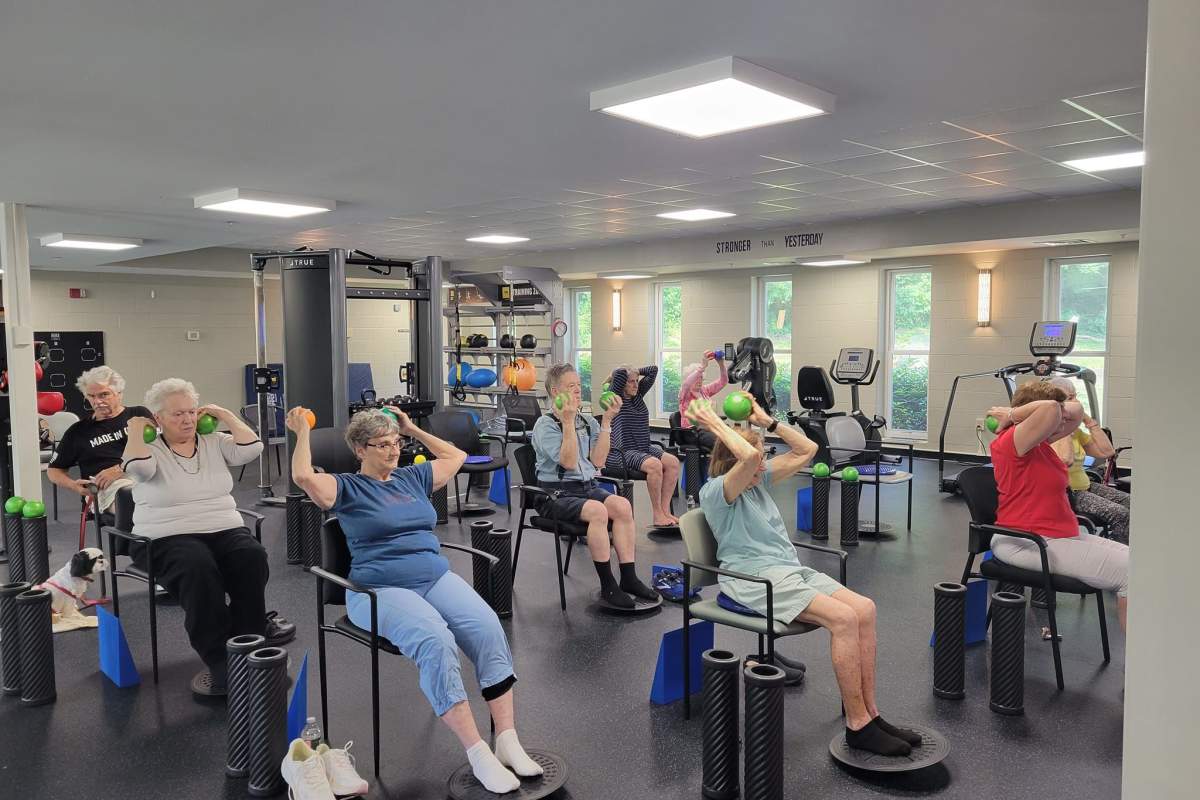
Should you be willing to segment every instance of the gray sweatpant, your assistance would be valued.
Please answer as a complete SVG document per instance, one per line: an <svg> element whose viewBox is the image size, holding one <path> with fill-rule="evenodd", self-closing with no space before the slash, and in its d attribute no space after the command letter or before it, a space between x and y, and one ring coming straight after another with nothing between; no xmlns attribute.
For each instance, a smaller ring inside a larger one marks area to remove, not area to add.
<svg viewBox="0 0 1200 800"><path fill-rule="evenodd" d="M1126 597L1128 589L1128 545L1087 533L1080 533L1077 537L1059 538L1044 538L1050 570L1056 574L1075 578L1092 587L1116 592L1119 597ZM992 539L992 552L996 559L1012 566L1035 571L1042 570L1039 549L1035 542L1014 537L998 535Z"/></svg>

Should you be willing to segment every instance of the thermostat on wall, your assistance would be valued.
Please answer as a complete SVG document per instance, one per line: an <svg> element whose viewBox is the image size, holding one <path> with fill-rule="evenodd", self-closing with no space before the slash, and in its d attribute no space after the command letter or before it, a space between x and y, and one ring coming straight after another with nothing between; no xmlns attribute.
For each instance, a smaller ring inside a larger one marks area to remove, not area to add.
<svg viewBox="0 0 1200 800"><path fill-rule="evenodd" d="M188 341L199 341L201 337L199 330L188 330L186 333L186 337Z"/></svg>

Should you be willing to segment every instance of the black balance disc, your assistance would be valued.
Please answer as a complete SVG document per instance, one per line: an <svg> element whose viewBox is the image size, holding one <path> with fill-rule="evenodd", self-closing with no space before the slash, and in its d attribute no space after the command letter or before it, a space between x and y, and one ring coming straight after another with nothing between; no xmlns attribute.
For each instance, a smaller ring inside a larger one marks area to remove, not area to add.
<svg viewBox="0 0 1200 800"><path fill-rule="evenodd" d="M949 752L949 744L945 737L934 729L925 726L902 723L896 723L897 727L909 729L921 735L923 743L907 756L885 756L849 747L846 742L844 731L840 731L830 742L829 750L833 758L845 766L872 772L902 773L911 772L935 765L944 760Z"/></svg>
<svg viewBox="0 0 1200 800"><path fill-rule="evenodd" d="M565 760L557 754L539 750L526 750L527 755L544 769L543 776L535 778L522 778L520 787L515 791L500 795L488 791L474 776L469 763L465 764L450 776L447 785L449 796L455 800L492 800L503 797L512 800L535 800L549 796L563 787L567 778L567 766Z"/></svg>
<svg viewBox="0 0 1200 800"><path fill-rule="evenodd" d="M638 615L659 610L664 599L660 596L653 600L647 600L633 595L635 606L631 609L615 606L604 600L601 594L601 590L597 588L592 595L593 601L596 606L604 611L616 614Z"/></svg>

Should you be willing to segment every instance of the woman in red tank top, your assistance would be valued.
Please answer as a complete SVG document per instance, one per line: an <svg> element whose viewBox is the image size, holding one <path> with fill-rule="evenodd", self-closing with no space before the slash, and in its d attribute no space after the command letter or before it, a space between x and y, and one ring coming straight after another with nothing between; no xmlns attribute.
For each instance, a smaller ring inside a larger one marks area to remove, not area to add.
<svg viewBox="0 0 1200 800"><path fill-rule="evenodd" d="M998 436L990 446L999 496L996 525L1037 533L1045 539L1051 572L1073 577L1093 587L1116 591L1118 598L1118 615L1123 629L1126 623L1128 567L1128 546L1080 531L1068 499L1068 470L1051 445L1078 428L1084 412L1078 401L1066 401L1067 393L1047 382L1035 381L1022 385L1014 395L1012 407L994 407L987 412L999 421ZM999 535L993 538L992 549L995 559L1013 566L1037 571L1041 569L1040 553L1035 542Z"/></svg>

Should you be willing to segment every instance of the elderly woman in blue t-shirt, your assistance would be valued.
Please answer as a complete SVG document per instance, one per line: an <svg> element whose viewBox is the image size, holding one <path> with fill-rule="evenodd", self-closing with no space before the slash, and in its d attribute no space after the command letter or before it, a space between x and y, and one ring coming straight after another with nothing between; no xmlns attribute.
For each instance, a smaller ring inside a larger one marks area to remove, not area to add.
<svg viewBox="0 0 1200 800"><path fill-rule="evenodd" d="M437 516L428 496L448 483L465 461L466 453L416 427L403 412L397 409L361 411L350 420L344 438L361 463L359 473L326 474L313 471L306 409L297 406L288 413L287 425L297 436L292 462L292 478L320 508L334 511L345 534L352 559L350 579L377 590L379 632L419 666L421 690L465 748L475 776L489 791L500 794L519 788L518 776L533 777L541 774L543 769L524 752L515 733L512 685L516 680L507 639L495 613L464 580L450 570L433 530ZM471 660L496 727L495 752L481 738L468 705L458 655L459 646ZM403 436L417 439L434 455L433 462L397 468ZM368 596L351 592L346 594L349 619L362 628L371 626Z"/></svg>

